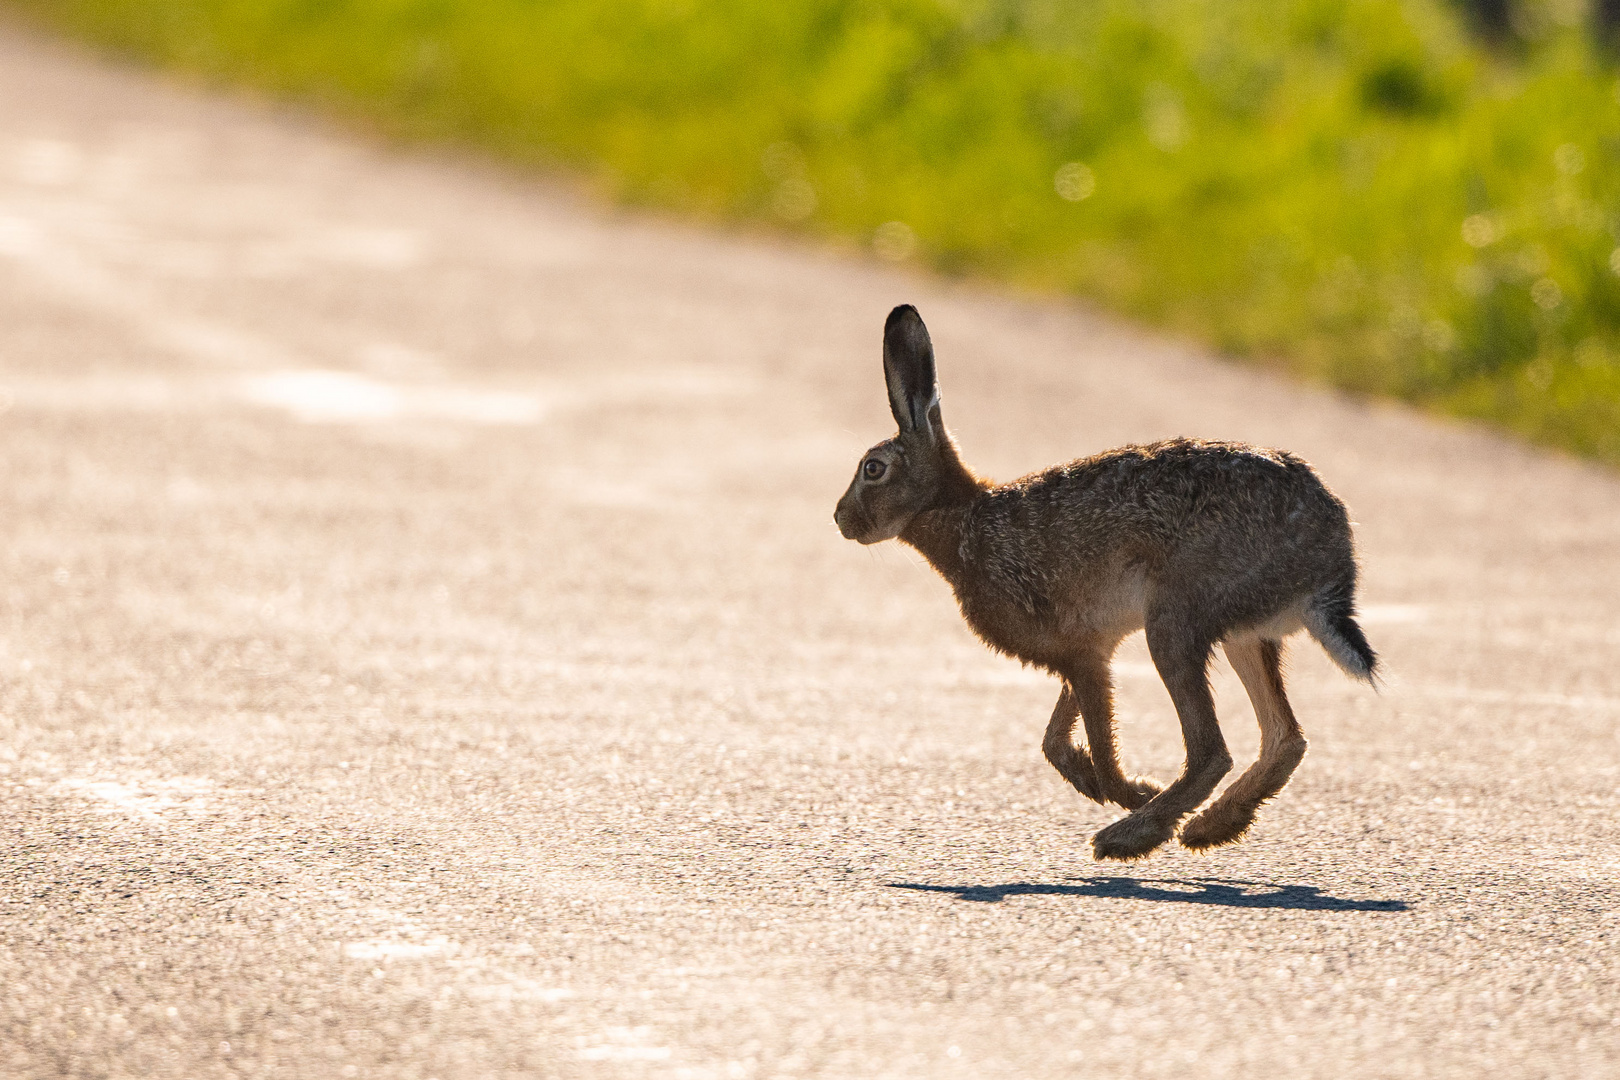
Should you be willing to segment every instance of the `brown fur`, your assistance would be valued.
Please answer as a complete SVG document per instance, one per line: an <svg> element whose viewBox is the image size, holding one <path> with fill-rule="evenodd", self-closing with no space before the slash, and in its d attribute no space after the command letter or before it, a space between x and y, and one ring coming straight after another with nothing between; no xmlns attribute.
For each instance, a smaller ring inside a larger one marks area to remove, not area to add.
<svg viewBox="0 0 1620 1080"><path fill-rule="evenodd" d="M1285 785L1307 746L1286 699L1280 663L1282 637L1307 628L1351 675L1370 679L1377 661L1353 619L1356 567L1347 512L1305 461L1283 451L1186 439L1119 448L996 486L969 471L941 420L931 343L914 308L894 310L885 329L884 370L900 434L868 450L834 515L843 535L866 544L897 537L919 551L952 586L968 625L992 648L1059 675L1063 688L1043 742L1046 757L1082 795L1133 811L1097 834L1093 842L1097 858L1141 858L1171 837L1182 818L1202 805L1232 765L1214 710L1206 669L1214 646L1221 643L1252 700L1262 732L1260 759L1182 831L1182 843L1198 851L1238 841L1252 823L1258 807ZM1109 661L1122 638L1145 629L1151 657L1173 699L1188 752L1182 773L1167 787L1122 773L1115 734ZM1083 724L1090 751L1072 739L1077 720Z"/></svg>

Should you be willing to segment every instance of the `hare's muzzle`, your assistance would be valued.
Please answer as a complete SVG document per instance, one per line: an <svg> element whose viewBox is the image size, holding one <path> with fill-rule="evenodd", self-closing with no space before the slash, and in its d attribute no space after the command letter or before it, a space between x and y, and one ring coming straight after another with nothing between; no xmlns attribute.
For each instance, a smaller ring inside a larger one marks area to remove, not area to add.
<svg viewBox="0 0 1620 1080"><path fill-rule="evenodd" d="M872 532L870 523L851 503L850 495L846 494L838 503L834 513L834 519L842 536L863 543L871 543L864 537Z"/></svg>

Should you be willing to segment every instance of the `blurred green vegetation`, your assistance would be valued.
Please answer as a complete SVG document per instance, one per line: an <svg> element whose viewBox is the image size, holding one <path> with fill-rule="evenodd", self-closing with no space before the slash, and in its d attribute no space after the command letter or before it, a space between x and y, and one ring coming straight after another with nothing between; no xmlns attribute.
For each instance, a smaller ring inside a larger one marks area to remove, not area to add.
<svg viewBox="0 0 1620 1080"><path fill-rule="evenodd" d="M398 136L469 141L515 159L563 165L594 175L615 197L720 219L762 220L873 245L879 255L1086 296L1237 353L1363 392L1393 395L1499 423L1545 443L1620 463L1620 81L1579 0L1520 0L1511 41L1471 31L1467 4L1412 0L632 0L9 0L54 24L151 61L364 115Z"/></svg>

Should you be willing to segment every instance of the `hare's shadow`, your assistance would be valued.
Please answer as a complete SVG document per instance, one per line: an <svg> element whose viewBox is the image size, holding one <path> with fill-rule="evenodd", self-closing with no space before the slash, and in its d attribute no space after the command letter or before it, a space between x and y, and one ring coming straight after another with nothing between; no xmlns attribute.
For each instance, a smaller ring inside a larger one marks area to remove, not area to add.
<svg viewBox="0 0 1620 1080"><path fill-rule="evenodd" d="M1359 900L1327 895L1318 887L1217 879L1143 880L1127 877L1094 877L1061 884L1018 882L996 885L936 885L916 883L887 883L890 888L949 894L959 900L994 904L1009 896L1046 895L1139 900L1244 908L1353 912L1360 911L1406 911L1410 906L1402 900Z"/></svg>

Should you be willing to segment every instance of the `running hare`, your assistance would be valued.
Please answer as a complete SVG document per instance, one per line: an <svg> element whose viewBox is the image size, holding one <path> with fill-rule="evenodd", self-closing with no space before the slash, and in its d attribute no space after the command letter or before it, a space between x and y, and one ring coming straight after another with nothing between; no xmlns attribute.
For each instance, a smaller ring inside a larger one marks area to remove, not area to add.
<svg viewBox="0 0 1620 1080"><path fill-rule="evenodd" d="M994 485L966 468L941 418L932 344L921 318L910 305L894 308L885 325L883 352L888 395L900 433L866 452L834 515L842 535L866 545L897 537L917 549L952 586L968 625L992 648L1057 674L1063 686L1043 742L1046 757L1082 795L1132 810L1093 837L1096 858L1141 858L1171 838L1182 818L1203 803L1233 764L1214 711L1206 670L1214 645L1220 643L1252 700L1262 733L1259 760L1179 833L1182 845L1198 851L1238 841L1254 821L1259 806L1282 789L1308 746L1285 697L1281 660L1283 637L1306 628L1348 674L1371 682L1377 659L1353 617L1357 570L1346 509L1304 461L1288 453L1236 444L1179 439L1119 449L1054 467L1008 484ZM1150 653L1179 714L1188 758L1170 787L1120 771L1112 708L1111 657L1121 639L1144 628ZM1090 751L1075 744L1073 731L1081 717Z"/></svg>

